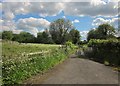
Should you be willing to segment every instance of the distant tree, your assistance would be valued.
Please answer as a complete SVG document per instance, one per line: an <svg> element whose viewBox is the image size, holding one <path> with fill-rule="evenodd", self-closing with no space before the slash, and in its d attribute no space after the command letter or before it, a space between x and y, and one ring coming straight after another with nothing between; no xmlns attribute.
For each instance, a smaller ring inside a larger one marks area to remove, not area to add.
<svg viewBox="0 0 120 86"><path fill-rule="evenodd" d="M103 39L111 38L114 37L115 32L115 28L112 26L108 24L103 24L98 26L98 31L102 36Z"/></svg>
<svg viewBox="0 0 120 86"><path fill-rule="evenodd" d="M95 30L93 29L89 31L87 35L87 40L89 41L91 39L101 39L102 38L100 34L96 28Z"/></svg>
<svg viewBox="0 0 120 86"><path fill-rule="evenodd" d="M43 41L42 32L38 32L37 35L37 37L36 42L39 43L43 43Z"/></svg>
<svg viewBox="0 0 120 86"><path fill-rule="evenodd" d="M51 35L54 42L58 44L62 44L66 42L67 40L67 35L68 33L73 27L72 23L68 20L66 19L59 19L55 21L50 24L50 29L49 30Z"/></svg>
<svg viewBox="0 0 120 86"><path fill-rule="evenodd" d="M16 36L18 37L18 42L27 43L32 43L36 40L35 39L34 35L31 34L27 32L22 32L18 35L20 36Z"/></svg>
<svg viewBox="0 0 120 86"><path fill-rule="evenodd" d="M2 39L2 32L0 32L0 39Z"/></svg>
<svg viewBox="0 0 120 86"><path fill-rule="evenodd" d="M20 40L20 35L18 34L13 34L13 35L12 41L16 41L19 42Z"/></svg>
<svg viewBox="0 0 120 86"><path fill-rule="evenodd" d="M73 29L69 32L70 38L73 44L77 44L80 40L80 34L78 30L74 29Z"/></svg>
<svg viewBox="0 0 120 86"><path fill-rule="evenodd" d="M37 42L39 43L52 44L53 42L53 41L48 31L47 30L43 32L39 32L37 35Z"/></svg>
<svg viewBox="0 0 120 86"><path fill-rule="evenodd" d="M104 39L115 38L114 33L115 35L115 28L112 26L108 24L101 24L103 25L99 25L98 28L90 30L88 34L87 38L88 42L90 39Z"/></svg>
<svg viewBox="0 0 120 86"><path fill-rule="evenodd" d="M2 34L2 39L7 40L12 40L13 36L13 35L12 31L3 31Z"/></svg>

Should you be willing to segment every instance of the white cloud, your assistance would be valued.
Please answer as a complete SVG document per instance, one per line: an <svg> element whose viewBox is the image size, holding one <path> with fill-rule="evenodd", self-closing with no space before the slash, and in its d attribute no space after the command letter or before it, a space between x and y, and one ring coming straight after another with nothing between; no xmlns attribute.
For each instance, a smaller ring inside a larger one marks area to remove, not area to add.
<svg viewBox="0 0 120 86"><path fill-rule="evenodd" d="M18 34L24 30L13 29L15 30L12 30L13 33Z"/></svg>
<svg viewBox="0 0 120 86"><path fill-rule="evenodd" d="M89 2L10 2L12 3L7 2L3 3L3 11L12 13L12 15L25 14L32 13L36 13L42 16L50 16L55 15L61 10L63 10L64 11L66 15L82 15L97 16L101 15L104 16L114 16L118 14L118 10L114 8L118 7L116 2L110 2L106 4L105 3L103 0L89 0Z"/></svg>
<svg viewBox="0 0 120 86"><path fill-rule="evenodd" d="M61 17L65 19L67 17L65 16Z"/></svg>
<svg viewBox="0 0 120 86"><path fill-rule="evenodd" d="M105 5L106 3L104 1L100 0L91 0L91 4L95 6L100 5Z"/></svg>
<svg viewBox="0 0 120 86"><path fill-rule="evenodd" d="M50 23L50 22L45 19L41 18L37 18L29 17L31 18L19 19L17 23L17 28L21 30L27 31L35 35L36 37L38 32L39 30L40 29L44 29L49 27Z"/></svg>
<svg viewBox="0 0 120 86"><path fill-rule="evenodd" d="M118 27L118 21L120 21L120 19L118 18L107 19L101 18L95 18L97 19L93 20L92 25L94 26L98 26L105 23L111 24L115 26L116 27Z"/></svg>
<svg viewBox="0 0 120 86"><path fill-rule="evenodd" d="M6 13L2 16L7 20L12 20L14 18L14 14L11 12L4 12Z"/></svg>
<svg viewBox="0 0 120 86"><path fill-rule="evenodd" d="M4 11L3 18L4 22L3 23L3 30L25 30L25 31L27 30L32 33L36 35L36 32L38 32L38 29L42 28L40 29L47 28L49 24L49 22L47 20L39 18L31 18L19 19L17 22L17 23L13 21L16 15L23 14L23 15L31 13L35 13L38 14L43 17L48 16L56 15L61 10L63 10L65 13L65 15L86 16L84 15L91 16L100 16L98 15L105 16L114 16L118 15L118 10L116 9L118 5L117 4L116 2L110 2L106 4L104 1L100 0L89 0L89 2L56 2L17 2L6 2L1 5L0 3L0 9L2 6L2 10ZM112 20L100 19L96 19L95 21L94 19L93 25L98 25L102 22L109 22L118 21L116 20ZM79 22L79 20L74 20L74 22ZM64 0L62 1L66 1L68 0ZM13 32L18 32L16 31L15 31ZM64 15L63 18L65 17Z"/></svg>
<svg viewBox="0 0 120 86"><path fill-rule="evenodd" d="M80 21L76 19L73 21L71 22L73 23L79 23Z"/></svg>
<svg viewBox="0 0 120 86"><path fill-rule="evenodd" d="M97 18L94 20L93 21L92 25L94 26L98 26L105 23L109 23L110 24L111 23L111 19L98 18Z"/></svg>
<svg viewBox="0 0 120 86"><path fill-rule="evenodd" d="M86 40L87 37L87 33L90 31L80 31L80 34L82 38L82 40Z"/></svg>

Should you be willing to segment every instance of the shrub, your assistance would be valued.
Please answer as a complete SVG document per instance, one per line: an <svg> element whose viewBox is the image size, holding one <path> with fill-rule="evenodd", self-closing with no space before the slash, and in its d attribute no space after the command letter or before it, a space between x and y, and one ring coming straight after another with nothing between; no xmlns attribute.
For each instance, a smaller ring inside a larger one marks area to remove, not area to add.
<svg viewBox="0 0 120 86"><path fill-rule="evenodd" d="M97 39L93 39L89 41L88 46L88 47L92 47L92 53L87 52L86 56L87 55L89 58L93 58L96 62L97 61L104 63L108 62L110 65L120 66L120 41L119 41L116 39L103 40Z"/></svg>

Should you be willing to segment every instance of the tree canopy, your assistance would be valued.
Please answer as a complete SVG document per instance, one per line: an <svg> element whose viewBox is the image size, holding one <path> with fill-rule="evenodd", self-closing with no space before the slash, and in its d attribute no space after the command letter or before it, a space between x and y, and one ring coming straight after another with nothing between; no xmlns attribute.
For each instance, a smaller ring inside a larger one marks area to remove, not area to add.
<svg viewBox="0 0 120 86"><path fill-rule="evenodd" d="M50 29L49 30L51 35L54 42L58 44L62 44L66 42L67 41L66 36L67 38L67 35L72 28L73 30L73 25L72 24L69 20L65 19L59 19L55 21L50 24Z"/></svg>
<svg viewBox="0 0 120 86"><path fill-rule="evenodd" d="M87 37L87 40L94 39L103 39L114 38L115 36L114 37L115 32L115 28L112 26L108 24L102 24L98 26L98 28L90 30Z"/></svg>

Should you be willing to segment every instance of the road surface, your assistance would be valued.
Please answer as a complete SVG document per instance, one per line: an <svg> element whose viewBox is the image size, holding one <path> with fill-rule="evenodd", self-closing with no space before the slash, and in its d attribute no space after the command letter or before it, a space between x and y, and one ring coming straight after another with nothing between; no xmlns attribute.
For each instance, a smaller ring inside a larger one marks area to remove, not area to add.
<svg viewBox="0 0 120 86"><path fill-rule="evenodd" d="M73 55L72 58L67 59L67 60L60 64L55 67L44 74L43 75L39 74L35 76L32 77L24 82L26 84L118 84L118 73L117 71L113 71L111 67L105 66L104 65L87 59L76 58L75 59Z"/></svg>

